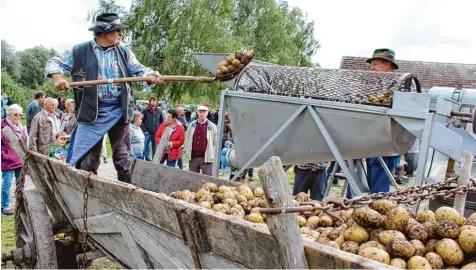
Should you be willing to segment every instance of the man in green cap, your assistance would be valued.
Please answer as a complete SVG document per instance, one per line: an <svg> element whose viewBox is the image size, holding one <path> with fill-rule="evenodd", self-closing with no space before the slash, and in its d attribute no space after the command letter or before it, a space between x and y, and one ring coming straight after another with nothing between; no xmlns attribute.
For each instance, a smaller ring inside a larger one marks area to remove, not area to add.
<svg viewBox="0 0 476 270"><path fill-rule="evenodd" d="M365 61L371 65L371 69L372 71L383 72L393 72L398 69L398 65L395 62L395 53L393 50L385 48L381 48L383 49L376 49L373 54L371 58L370 58Z"/></svg>
<svg viewBox="0 0 476 270"><path fill-rule="evenodd" d="M368 165L368 180L370 191L371 193L384 192L389 192L391 182L380 163L377 157L369 158ZM395 62L395 52L390 49L384 48L382 49L376 49L373 54L372 57L366 60L367 63L370 63L372 71L381 72L393 72L399 67ZM400 156L387 156L382 158L389 170L393 173L396 167L400 162Z"/></svg>

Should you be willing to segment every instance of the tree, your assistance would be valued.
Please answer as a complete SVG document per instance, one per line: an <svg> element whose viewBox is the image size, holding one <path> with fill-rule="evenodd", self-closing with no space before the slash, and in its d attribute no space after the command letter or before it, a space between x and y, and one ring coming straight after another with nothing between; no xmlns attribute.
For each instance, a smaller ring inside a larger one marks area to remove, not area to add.
<svg viewBox="0 0 476 270"><path fill-rule="evenodd" d="M19 77L18 82L22 84L28 88L36 88L44 83L46 80L44 73L45 64L49 59L57 54L54 49L48 49L42 46L35 46L34 48L28 49L17 53L20 68L19 71Z"/></svg>
<svg viewBox="0 0 476 270"><path fill-rule="evenodd" d="M19 84L6 72L2 72L1 77L1 86L2 92L6 92L11 99L12 99L13 103L19 104L25 110L28 103L33 96L34 91L30 90Z"/></svg>
<svg viewBox="0 0 476 270"><path fill-rule="evenodd" d="M131 47L139 60L145 65L158 70L163 74L190 75L210 76L211 74L200 66L192 57L191 52L202 52L231 53L240 48L249 48L257 51L256 58L265 61L283 65L304 66L312 66L311 58L319 47L319 43L313 36L314 24L309 22L301 10L289 7L286 1L274 0L134 0L129 12L125 16L124 20L128 27L124 31L130 42ZM219 98L219 92L224 89L226 85L220 83L214 84L168 83L164 85L154 86L154 92L159 96L166 93L174 101L178 101L183 97L207 97L216 103ZM99 11L118 9L115 0L101 0Z"/></svg>
<svg viewBox="0 0 476 270"><path fill-rule="evenodd" d="M18 72L18 61L15 54L15 48L11 45L5 40L1 39L1 71L6 73L15 78L17 78L19 73Z"/></svg>

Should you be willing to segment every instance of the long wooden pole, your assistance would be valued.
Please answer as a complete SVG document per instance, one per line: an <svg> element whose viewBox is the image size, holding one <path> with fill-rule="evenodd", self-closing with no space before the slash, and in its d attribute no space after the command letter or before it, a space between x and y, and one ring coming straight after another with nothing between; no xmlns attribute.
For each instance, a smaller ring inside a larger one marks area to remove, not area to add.
<svg viewBox="0 0 476 270"><path fill-rule="evenodd" d="M140 82L151 81L153 77L149 76L143 77L132 77L112 79L94 80L88 81L74 82L70 82L69 85L71 87L85 86L98 85L118 83L135 82ZM209 83L217 81L215 77L188 76L178 76L166 75L164 76L159 76L160 79L164 81L187 82L196 82Z"/></svg>

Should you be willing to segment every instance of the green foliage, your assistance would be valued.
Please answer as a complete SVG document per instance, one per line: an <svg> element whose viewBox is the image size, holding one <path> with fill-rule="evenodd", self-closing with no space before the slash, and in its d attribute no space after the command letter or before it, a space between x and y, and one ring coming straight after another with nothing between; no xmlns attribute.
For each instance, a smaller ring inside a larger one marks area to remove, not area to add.
<svg viewBox="0 0 476 270"><path fill-rule="evenodd" d="M114 11L124 15L123 21L127 26L125 33L136 56L143 64L168 75L185 75L212 76L209 72L201 67L192 57L191 52L231 53L241 48L254 49L257 53L256 58L262 60L283 65L300 66L312 66L311 58L319 47L319 43L313 36L314 24L309 22L301 10L289 7L286 1L272 0L134 0L130 11L126 12L118 6L114 0L101 0L99 10L90 14L107 11ZM169 83L153 87L154 95L169 97L172 101L185 103L183 99L204 100L217 104L219 100L219 92L227 87L223 83L209 84L187 83Z"/></svg>
<svg viewBox="0 0 476 270"><path fill-rule="evenodd" d="M6 92L13 102L19 104L25 110L27 105L34 95L34 91L26 88L15 81L10 75L5 72L2 72L1 77L1 86L2 92Z"/></svg>
<svg viewBox="0 0 476 270"><path fill-rule="evenodd" d="M41 85L46 81L44 74L44 70L47 60L56 55L56 51L53 49L48 49L42 46L35 46L35 47L18 52L19 70L19 83L29 88L36 88Z"/></svg>

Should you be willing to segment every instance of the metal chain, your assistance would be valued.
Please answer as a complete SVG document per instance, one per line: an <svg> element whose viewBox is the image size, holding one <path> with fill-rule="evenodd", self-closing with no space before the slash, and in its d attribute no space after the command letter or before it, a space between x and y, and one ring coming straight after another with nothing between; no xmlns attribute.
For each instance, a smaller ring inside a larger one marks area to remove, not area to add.
<svg viewBox="0 0 476 270"><path fill-rule="evenodd" d="M260 208L260 213L271 214L301 212L305 212L318 210L322 210L328 213L331 211L346 210L352 208L356 208L369 205L375 201L383 199L389 199L396 202L398 204L405 204L412 205L427 199L444 198L448 198L453 197L457 194L461 195L471 191L476 191L476 179L470 179L469 183L465 186L456 187L446 190L440 190L443 188L448 187L452 184L457 183L457 176L438 183L427 184L420 186L415 186L400 190L396 190L392 192L383 192L360 196L353 199L342 198L338 199L327 199L323 205L309 202L301 203L302 206L283 208Z"/></svg>
<svg viewBox="0 0 476 270"><path fill-rule="evenodd" d="M88 227L87 228L88 214L88 197L89 199L88 189L90 178L95 173L89 172L87 176L84 179L84 190L83 197L84 201L83 210L83 230L82 232L83 236L82 247L83 253L80 260L78 262L78 266L80 269L84 269L86 265L87 261L86 253L87 247Z"/></svg>

